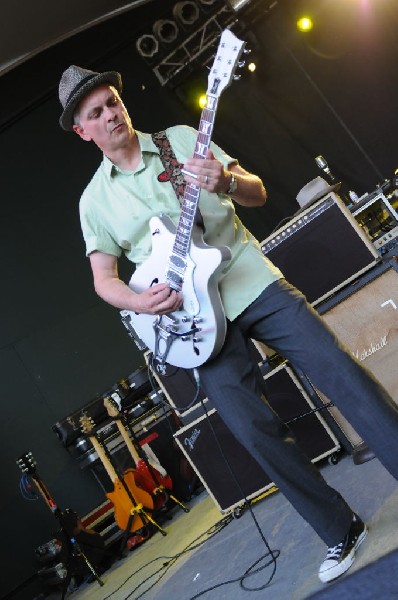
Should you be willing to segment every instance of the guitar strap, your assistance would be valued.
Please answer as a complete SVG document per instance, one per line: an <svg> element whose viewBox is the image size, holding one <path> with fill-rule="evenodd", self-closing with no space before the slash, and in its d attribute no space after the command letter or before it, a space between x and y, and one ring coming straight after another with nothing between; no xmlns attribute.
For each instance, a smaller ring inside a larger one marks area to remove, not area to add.
<svg viewBox="0 0 398 600"><path fill-rule="evenodd" d="M182 205L185 191L186 183L181 170L182 164L178 162L165 131L162 131L152 134L152 140L159 150L160 156L165 172L165 181L170 180L180 205ZM204 230L203 218L198 206L195 217L195 223Z"/></svg>

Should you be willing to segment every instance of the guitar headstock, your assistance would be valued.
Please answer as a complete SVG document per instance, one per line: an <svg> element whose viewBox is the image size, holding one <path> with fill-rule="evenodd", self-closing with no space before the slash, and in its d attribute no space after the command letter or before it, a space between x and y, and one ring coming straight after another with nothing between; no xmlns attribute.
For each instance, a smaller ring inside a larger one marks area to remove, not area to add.
<svg viewBox="0 0 398 600"><path fill-rule="evenodd" d="M94 432L95 424L93 420L90 416L84 414L80 416L79 420L80 426L82 433L89 435L94 435L93 430Z"/></svg>
<svg viewBox="0 0 398 600"><path fill-rule="evenodd" d="M23 473L26 473L30 475L35 475L36 471L37 464L33 456L32 452L27 452L29 453L25 453L18 458L16 462L19 467Z"/></svg>
<svg viewBox="0 0 398 600"><path fill-rule="evenodd" d="M104 406L108 413L109 417L114 418L118 417L120 414L119 406L115 399L110 396L105 396L103 400L103 402Z"/></svg>
<svg viewBox="0 0 398 600"><path fill-rule="evenodd" d="M208 79L208 84L207 95L219 96L224 89L229 86L234 76L236 69L239 65L239 60L244 50L245 42L239 39L227 28L222 33L215 58Z"/></svg>

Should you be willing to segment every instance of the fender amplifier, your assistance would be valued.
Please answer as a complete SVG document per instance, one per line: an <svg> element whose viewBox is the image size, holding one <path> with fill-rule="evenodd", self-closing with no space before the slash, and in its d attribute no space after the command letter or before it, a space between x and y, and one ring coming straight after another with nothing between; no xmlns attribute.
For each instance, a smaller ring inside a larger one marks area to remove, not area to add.
<svg viewBox="0 0 398 600"><path fill-rule="evenodd" d="M221 512L227 512L243 504L245 499L254 499L272 488L274 484L259 464L239 442L224 423L215 409L210 409L207 416L202 416L179 430L174 435L179 446L202 481L210 495ZM288 363L283 363L264 376L264 386L268 403L284 422L288 423L301 448L313 462L319 461L340 451L340 444L320 414L314 410L315 406L295 375ZM233 470L234 476L230 472L229 468Z"/></svg>

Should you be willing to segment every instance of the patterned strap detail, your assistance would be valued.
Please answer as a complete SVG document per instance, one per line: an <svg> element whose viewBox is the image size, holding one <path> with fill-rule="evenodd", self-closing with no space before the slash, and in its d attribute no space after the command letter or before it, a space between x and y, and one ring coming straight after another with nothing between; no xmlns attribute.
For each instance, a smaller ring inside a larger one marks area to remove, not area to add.
<svg viewBox="0 0 398 600"><path fill-rule="evenodd" d="M186 184L181 170L182 165L178 161L171 146L170 142L165 131L152 134L152 140L159 149L160 155L166 174L167 178L172 184L173 188L181 205L182 203Z"/></svg>
<svg viewBox="0 0 398 600"><path fill-rule="evenodd" d="M180 203L182 206L186 183L181 170L182 164L178 162L165 131L159 131L161 132L151 134L152 140L159 149L160 155L166 174L165 180L169 180L172 184L173 188ZM198 206L195 217L195 223L204 230L205 229L202 216Z"/></svg>

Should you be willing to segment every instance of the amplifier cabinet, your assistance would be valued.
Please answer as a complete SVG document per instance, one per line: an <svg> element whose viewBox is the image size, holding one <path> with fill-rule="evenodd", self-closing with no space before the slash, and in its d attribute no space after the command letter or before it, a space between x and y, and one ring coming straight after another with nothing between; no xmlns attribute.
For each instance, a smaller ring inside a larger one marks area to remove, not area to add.
<svg viewBox="0 0 398 600"><path fill-rule="evenodd" d="M244 503L245 499L253 499L273 487L273 483L257 462L235 438L220 417L215 409L210 409L208 414L199 418L176 432L174 436L179 446L198 475L218 508L222 513L230 511ZM289 425L295 435L300 446L314 462L340 451L340 444L318 412L311 412L314 406L289 366L285 363L276 368L264 377L265 390L269 404L285 422L292 421ZM225 457L239 482L239 486L230 472ZM293 420L302 415L306 415L301 418Z"/></svg>
<svg viewBox="0 0 398 600"><path fill-rule="evenodd" d="M192 370L185 369L173 366L166 363L158 370L156 368L151 368L152 376L157 384L167 403L174 411L180 422L183 425L190 423L200 417L205 415L205 410L210 410L211 404L201 388L197 386ZM149 356L149 352L145 354L145 359L148 364Z"/></svg>
<svg viewBox="0 0 398 600"><path fill-rule="evenodd" d="M152 375L168 403L172 408L183 424L191 423L212 408L211 400L207 398L201 387L198 387L194 377L192 369L185 369L176 367L166 363L158 369L151 369ZM265 350L253 340L249 340L249 349L254 362L260 365L265 355ZM149 361L149 351L144 355L147 365Z"/></svg>
<svg viewBox="0 0 398 600"><path fill-rule="evenodd" d="M337 336L363 365L373 373L391 395L394 401L398 404L398 371L397 367L398 345L398 267L396 261L392 260L380 267L373 273L363 277L356 282L349 294L341 294L339 298L329 302L319 308L320 314ZM331 412L353 447L362 442L359 436L336 409L331 409Z"/></svg>
<svg viewBox="0 0 398 600"><path fill-rule="evenodd" d="M286 279L304 293L310 303L315 305L324 300L375 265L380 260L380 256L367 236L336 193L331 193L303 211L299 211L290 221L270 236L261 242L262 253L268 258L281 270Z"/></svg>

